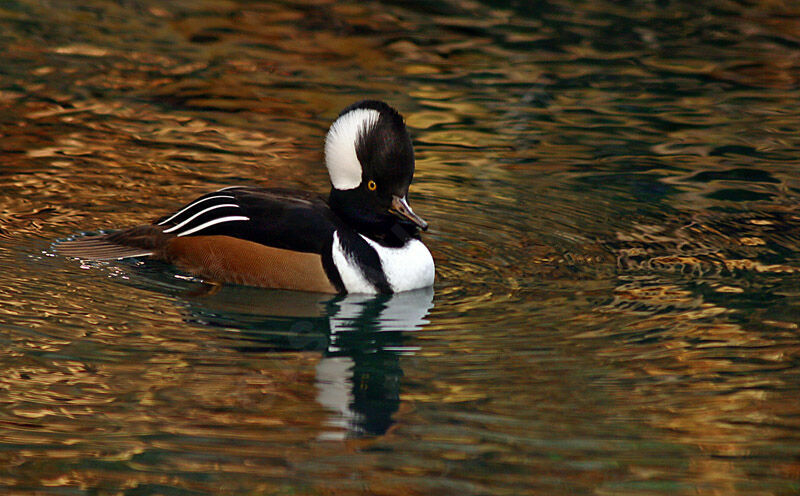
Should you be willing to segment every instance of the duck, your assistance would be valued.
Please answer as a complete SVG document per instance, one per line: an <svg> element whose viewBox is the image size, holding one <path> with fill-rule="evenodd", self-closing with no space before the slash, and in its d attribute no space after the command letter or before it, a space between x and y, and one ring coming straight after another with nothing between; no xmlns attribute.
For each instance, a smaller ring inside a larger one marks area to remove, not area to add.
<svg viewBox="0 0 800 496"><path fill-rule="evenodd" d="M89 235L56 243L56 252L67 257L84 260L113 260L144 257L165 261L210 284L228 283L270 288L325 293L396 293L433 286L435 272L434 258L421 239L421 232L428 230L428 224L412 210L407 197L415 168L413 144L401 113L383 101L363 100L346 107L329 127L324 144L324 155L331 188L327 198L313 193L288 189L250 186L229 186L200 196L177 210L150 223L96 235Z"/></svg>

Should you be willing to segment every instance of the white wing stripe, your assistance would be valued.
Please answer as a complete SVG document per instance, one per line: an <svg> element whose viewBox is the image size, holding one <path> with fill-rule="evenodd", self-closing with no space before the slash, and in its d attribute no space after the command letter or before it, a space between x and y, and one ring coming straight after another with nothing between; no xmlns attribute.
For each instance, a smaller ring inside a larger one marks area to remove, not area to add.
<svg viewBox="0 0 800 496"><path fill-rule="evenodd" d="M187 219L180 223L170 228L163 231L165 233L169 233L179 229L183 227L198 217L201 216L210 211L220 208L230 207L239 208L239 206L235 204L223 204L219 205L216 205L205 209L193 215Z"/></svg>
<svg viewBox="0 0 800 496"><path fill-rule="evenodd" d="M244 216L228 216L226 217L218 218L207 222L186 231L181 233L177 234L178 237L188 235L204 229L211 226L221 223L225 222L238 221L249 221L251 218Z"/></svg>
<svg viewBox="0 0 800 496"><path fill-rule="evenodd" d="M200 199L191 203L168 218L158 223L158 225L163 225L171 221L183 213L199 204L208 200L217 199L224 199L222 198L231 199L235 199L235 197L230 195L217 195L215 196L211 196Z"/></svg>

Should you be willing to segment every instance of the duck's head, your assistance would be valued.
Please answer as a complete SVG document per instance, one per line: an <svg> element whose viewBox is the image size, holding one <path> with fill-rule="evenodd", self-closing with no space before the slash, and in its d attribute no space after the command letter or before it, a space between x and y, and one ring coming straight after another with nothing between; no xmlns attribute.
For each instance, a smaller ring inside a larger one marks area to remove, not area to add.
<svg viewBox="0 0 800 496"><path fill-rule="evenodd" d="M332 185L330 200L331 206L340 216L360 229L371 230L387 229L398 223L412 229L427 230L427 223L413 212L407 201L408 190L413 177L415 163L412 143L401 115L393 108L381 101L365 100L346 107L331 126L325 142L325 158Z"/></svg>

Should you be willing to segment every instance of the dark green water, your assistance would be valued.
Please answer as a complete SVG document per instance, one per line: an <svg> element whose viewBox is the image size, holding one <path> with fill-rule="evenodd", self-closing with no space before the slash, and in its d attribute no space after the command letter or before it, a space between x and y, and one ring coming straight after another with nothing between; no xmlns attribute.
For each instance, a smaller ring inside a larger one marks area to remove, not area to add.
<svg viewBox="0 0 800 496"><path fill-rule="evenodd" d="M800 6L782 1L682 1L388 2L100 1L13 0L0 3L0 493L25 495L414 494L788 495L800 493L800 168ZM410 200L432 226L425 238L438 264L435 290L385 297L326 297L230 286L214 294L169 266L146 261L87 265L52 255L52 242L78 233L125 226L152 219L213 188L243 183L327 191L321 146L327 127L343 106L365 97L385 99L403 111L415 141L418 168Z"/></svg>

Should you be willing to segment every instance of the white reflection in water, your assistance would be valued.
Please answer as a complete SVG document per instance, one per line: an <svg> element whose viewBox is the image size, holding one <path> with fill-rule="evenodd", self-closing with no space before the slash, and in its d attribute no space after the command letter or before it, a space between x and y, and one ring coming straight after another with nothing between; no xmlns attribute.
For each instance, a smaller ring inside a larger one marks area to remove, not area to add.
<svg viewBox="0 0 800 496"><path fill-rule="evenodd" d="M398 333L416 331L428 322L425 318L433 306L433 288L426 288L421 290L399 293L384 298L367 295L351 295L335 303L339 310L329 315L330 329L329 346L325 357L316 366L317 401L332 413L326 424L335 429L321 433L319 440L341 440L350 435L375 434L383 432L391 423L390 417L399 402L399 379L402 374L398 362L399 355L412 353L420 348L377 338L376 333ZM357 350L353 348L354 338L359 345ZM379 402L383 401L383 408L376 408ZM372 333L371 338L361 333Z"/></svg>

